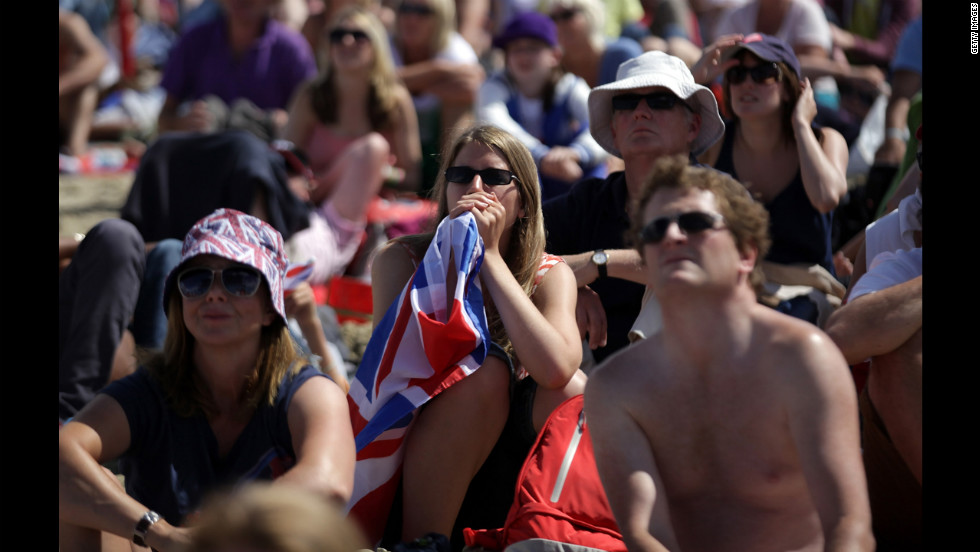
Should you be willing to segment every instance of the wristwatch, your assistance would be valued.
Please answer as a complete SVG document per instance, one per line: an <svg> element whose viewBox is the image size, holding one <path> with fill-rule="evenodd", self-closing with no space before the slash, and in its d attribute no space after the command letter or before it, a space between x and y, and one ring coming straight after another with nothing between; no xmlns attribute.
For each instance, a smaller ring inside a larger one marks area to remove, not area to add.
<svg viewBox="0 0 980 552"><path fill-rule="evenodd" d="M152 525L161 519L160 515L149 509L141 518L136 525L134 530L133 541L137 546L148 547L144 540L149 529Z"/></svg>
<svg viewBox="0 0 980 552"><path fill-rule="evenodd" d="M591 260L597 267L599 275L599 279L603 279L607 277L607 267L608 255L601 249L596 249L593 254Z"/></svg>

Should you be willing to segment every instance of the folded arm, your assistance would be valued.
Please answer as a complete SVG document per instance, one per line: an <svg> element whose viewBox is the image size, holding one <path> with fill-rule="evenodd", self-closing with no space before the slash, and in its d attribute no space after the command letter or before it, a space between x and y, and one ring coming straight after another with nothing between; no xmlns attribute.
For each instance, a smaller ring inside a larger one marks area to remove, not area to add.
<svg viewBox="0 0 980 552"><path fill-rule="evenodd" d="M118 535L126 539L131 539L138 521L150 509L129 496L112 473L102 467L101 463L115 459L122 455L130 444L129 426L125 413L117 401L105 395L98 395L83 410L62 428L59 434L59 518L61 522ZM173 550L186 543L190 534L188 530L171 526L166 520L162 519L151 526L145 541L155 549L163 552Z"/></svg>

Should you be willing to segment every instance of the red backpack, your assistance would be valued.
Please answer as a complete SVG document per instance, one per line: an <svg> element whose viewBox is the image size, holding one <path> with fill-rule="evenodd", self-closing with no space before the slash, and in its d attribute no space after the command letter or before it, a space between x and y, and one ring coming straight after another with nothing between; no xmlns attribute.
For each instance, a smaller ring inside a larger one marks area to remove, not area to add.
<svg viewBox="0 0 980 552"><path fill-rule="evenodd" d="M492 550L502 550L511 544L532 539L542 539L612 552L626 552L626 548L602 486L595 462L593 448L584 413L584 395L578 395L566 400L551 413L524 463L518 478L514 500L503 527L498 529L464 529L464 538L467 546L478 546Z"/></svg>

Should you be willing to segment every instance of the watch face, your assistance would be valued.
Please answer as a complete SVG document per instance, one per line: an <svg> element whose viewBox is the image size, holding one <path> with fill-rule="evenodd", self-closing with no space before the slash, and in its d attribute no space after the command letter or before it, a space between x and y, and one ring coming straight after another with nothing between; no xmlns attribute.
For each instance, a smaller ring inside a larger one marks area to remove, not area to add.
<svg viewBox="0 0 980 552"><path fill-rule="evenodd" d="M595 252L592 259L597 264L603 264L607 262L607 256L605 252L601 251L599 252Z"/></svg>

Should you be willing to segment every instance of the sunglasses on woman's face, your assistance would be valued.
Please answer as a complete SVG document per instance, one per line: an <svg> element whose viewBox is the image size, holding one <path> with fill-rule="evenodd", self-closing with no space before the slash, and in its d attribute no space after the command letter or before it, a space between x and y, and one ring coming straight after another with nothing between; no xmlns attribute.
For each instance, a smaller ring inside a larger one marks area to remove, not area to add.
<svg viewBox="0 0 980 552"><path fill-rule="evenodd" d="M427 16L433 15L435 11L432 7L422 4L401 3L397 9L398 14L408 15Z"/></svg>
<svg viewBox="0 0 980 552"><path fill-rule="evenodd" d="M329 39L332 44L341 44L348 35L353 37L354 41L358 43L363 43L368 41L369 39L368 35L363 31L354 29L348 29L338 28L330 31L329 35Z"/></svg>
<svg viewBox="0 0 980 552"><path fill-rule="evenodd" d="M614 111L620 110L627 111L632 111L638 106L641 100L645 100L648 107L653 110L669 110L679 103L691 111L691 107L677 96L669 92L653 92L646 94L624 94L613 96L612 101L612 107Z"/></svg>
<svg viewBox="0 0 980 552"><path fill-rule="evenodd" d="M658 244L663 240L671 224L675 222L683 233L690 236L716 227L719 222L723 222L724 218L720 214L698 211L690 211L656 218L649 222L640 232L641 241L645 244Z"/></svg>
<svg viewBox="0 0 980 552"><path fill-rule="evenodd" d="M773 62L758 64L752 68L748 68L743 65L738 65L731 68L726 72L726 78L732 84L740 84L745 81L746 77L750 76L755 83L760 84L765 83L771 79L776 80L780 75L780 68Z"/></svg>
<svg viewBox="0 0 980 552"><path fill-rule="evenodd" d="M249 297L255 294L260 286L262 279L261 273L251 267L237 266L232 266L219 270L203 267L195 267L184 270L178 277L177 286L182 296L190 299L202 297L210 290L217 273L226 292L233 296L240 297Z"/></svg>
<svg viewBox="0 0 980 552"><path fill-rule="evenodd" d="M456 166L448 168L445 172L445 177L448 182L460 184L469 184L478 173L482 181L485 185L498 186L507 185L513 180L519 181L516 175L508 170L489 168L477 170L467 166Z"/></svg>
<svg viewBox="0 0 980 552"><path fill-rule="evenodd" d="M550 18L556 23L567 21L573 18L580 11L577 9L569 9L561 11L550 14Z"/></svg>

